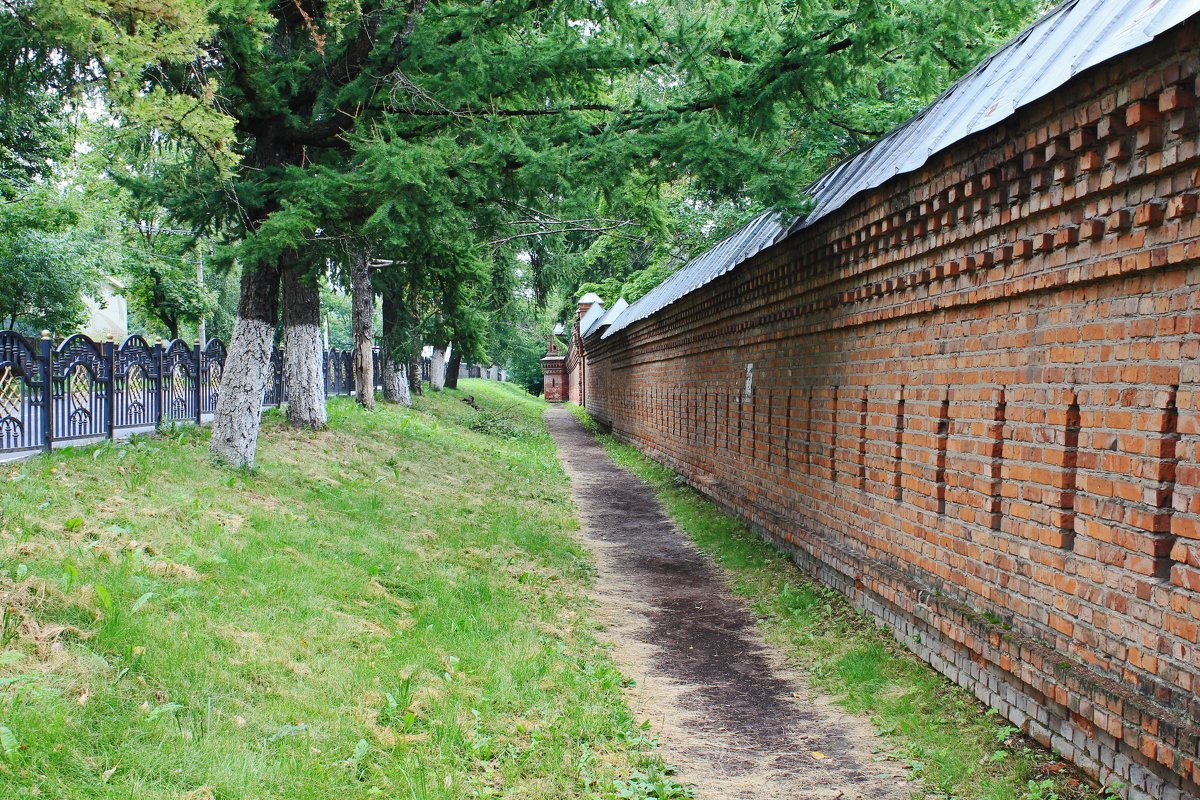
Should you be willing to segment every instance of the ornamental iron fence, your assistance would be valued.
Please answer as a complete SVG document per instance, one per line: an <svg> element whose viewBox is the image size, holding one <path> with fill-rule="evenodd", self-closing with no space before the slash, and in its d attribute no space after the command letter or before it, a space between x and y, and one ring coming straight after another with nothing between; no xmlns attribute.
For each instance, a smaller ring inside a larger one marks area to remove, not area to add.
<svg viewBox="0 0 1200 800"><path fill-rule="evenodd" d="M151 344L136 334L118 344L111 339L100 344L82 334L71 335L55 345L47 331L39 341L31 341L16 331L0 329L0 456L52 449L55 443L81 442L139 430L148 430L175 422L201 423L215 412L227 353L225 344L215 338L202 347L198 341L190 345L181 340ZM355 390L352 350L331 349L322 354L326 395L351 395ZM273 349L262 406L275 408L287 402L282 349ZM376 387L382 389L381 359L377 348L372 355ZM428 382L429 364L425 358L421 377Z"/></svg>

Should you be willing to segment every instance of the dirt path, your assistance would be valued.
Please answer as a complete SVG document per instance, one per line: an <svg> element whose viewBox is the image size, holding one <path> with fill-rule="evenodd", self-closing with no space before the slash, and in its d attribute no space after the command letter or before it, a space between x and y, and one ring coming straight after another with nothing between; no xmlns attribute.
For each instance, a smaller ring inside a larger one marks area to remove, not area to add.
<svg viewBox="0 0 1200 800"><path fill-rule="evenodd" d="M614 464L603 449L564 407L552 407L545 415L584 522L584 538L597 556L599 615L620 668L637 682L629 698L636 714L650 719L663 743L665 760L679 769L679 780L695 787L698 800L907 798L916 787L898 775L896 765L873 760L871 749L879 744L870 726L814 695L757 634L755 618L743 602L732 597L719 570L673 526L651 487Z"/></svg>

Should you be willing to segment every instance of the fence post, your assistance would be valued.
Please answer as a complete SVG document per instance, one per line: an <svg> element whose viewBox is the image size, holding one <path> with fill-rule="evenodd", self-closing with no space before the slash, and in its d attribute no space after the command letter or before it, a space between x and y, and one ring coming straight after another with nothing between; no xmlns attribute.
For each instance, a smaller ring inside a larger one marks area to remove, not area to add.
<svg viewBox="0 0 1200 800"><path fill-rule="evenodd" d="M53 399L52 346L50 330L41 330L41 355L43 378L42 407L42 420L43 450L48 453L52 450L53 442L53 425L54 403Z"/></svg>
<svg viewBox="0 0 1200 800"><path fill-rule="evenodd" d="M155 428L161 428L163 420L164 396L163 367L163 352L161 335L156 338L154 349L154 357L156 380L156 405Z"/></svg>
<svg viewBox="0 0 1200 800"><path fill-rule="evenodd" d="M282 407L284 400L284 377L283 372L284 346L282 343L278 345L277 356L277 363L275 364L276 374L276 407Z"/></svg>
<svg viewBox="0 0 1200 800"><path fill-rule="evenodd" d="M202 348L201 341L198 337L194 340L195 374L194 394L195 402L195 422L198 427L202 425L202 396L203 396L201 379L202 373L201 365L202 357Z"/></svg>
<svg viewBox="0 0 1200 800"><path fill-rule="evenodd" d="M115 437L115 422L116 418L115 405L116 363L114 336L109 332L105 344L105 357L108 368L108 380L106 392L106 420L108 427L108 438L112 441Z"/></svg>

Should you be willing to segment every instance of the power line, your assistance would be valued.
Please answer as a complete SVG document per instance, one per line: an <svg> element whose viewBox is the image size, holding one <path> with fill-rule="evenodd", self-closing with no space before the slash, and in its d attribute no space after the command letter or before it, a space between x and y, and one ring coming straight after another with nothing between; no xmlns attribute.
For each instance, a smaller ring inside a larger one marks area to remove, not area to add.
<svg viewBox="0 0 1200 800"><path fill-rule="evenodd" d="M165 234L198 237L203 235L193 230L179 229L155 227L143 222L137 222L126 220L114 220L119 224L136 229L144 233L161 233Z"/></svg>

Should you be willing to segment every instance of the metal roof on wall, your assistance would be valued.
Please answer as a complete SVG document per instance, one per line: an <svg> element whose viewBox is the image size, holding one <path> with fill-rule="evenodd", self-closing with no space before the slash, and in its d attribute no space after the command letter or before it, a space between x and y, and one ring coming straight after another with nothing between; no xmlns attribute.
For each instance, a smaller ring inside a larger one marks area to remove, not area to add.
<svg viewBox="0 0 1200 800"><path fill-rule="evenodd" d="M815 204L811 212L784 230L778 215L767 211L691 262L635 303L611 325L605 337L657 311L725 273L769 245L807 227L840 208L861 192L877 188L893 177L919 169L934 155L968 136L1005 120L1020 108L1042 98L1083 71L1144 44L1200 12L1200 0L1066 0L976 66L917 115L876 142L830 169L806 191Z"/></svg>
<svg viewBox="0 0 1200 800"><path fill-rule="evenodd" d="M607 312L597 325L596 328L607 326L613 324L624 312L628 308L629 304L624 298L620 298Z"/></svg>
<svg viewBox="0 0 1200 800"><path fill-rule="evenodd" d="M1066 0L993 53L909 121L819 178L807 191L816 203L811 213L792 228L797 231L836 210L860 192L880 186L894 176L920 169L934 154L975 133L1002 122L1020 108L1042 98L1083 71L1141 45L1200 12L1200 0Z"/></svg>
<svg viewBox="0 0 1200 800"><path fill-rule="evenodd" d="M597 301L593 302L588 310L584 314L580 320L579 324L580 336L586 337L599 322L606 312L604 306L599 300L599 296L597 294Z"/></svg>
<svg viewBox="0 0 1200 800"><path fill-rule="evenodd" d="M603 339L636 321L646 317L720 276L774 242L785 232L787 222L791 221L773 210L759 215L733 234L689 262L625 310L611 325Z"/></svg>

